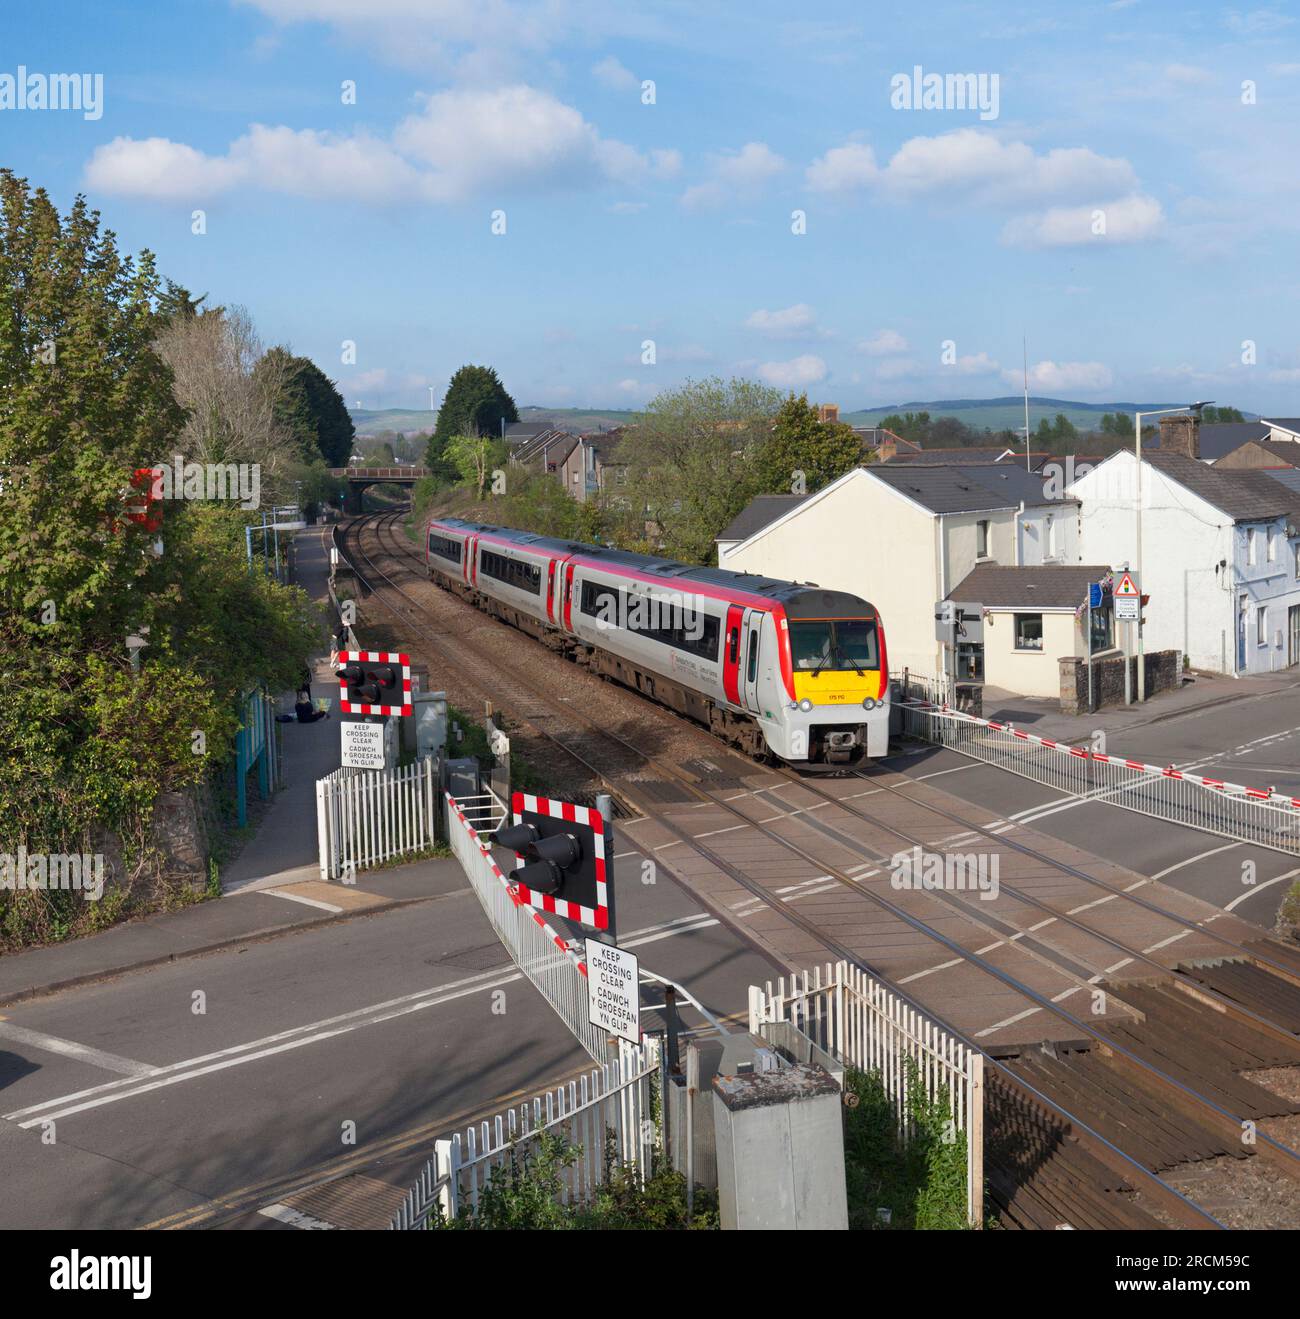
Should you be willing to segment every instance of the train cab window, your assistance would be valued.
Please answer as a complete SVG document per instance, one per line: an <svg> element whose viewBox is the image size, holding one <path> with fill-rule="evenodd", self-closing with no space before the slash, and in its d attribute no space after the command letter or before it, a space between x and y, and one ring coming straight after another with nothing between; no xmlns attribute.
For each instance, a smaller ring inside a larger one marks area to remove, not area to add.
<svg viewBox="0 0 1300 1319"><path fill-rule="evenodd" d="M747 666L747 682L752 683L756 680L758 644L758 629L756 624L750 632L749 640Z"/></svg>
<svg viewBox="0 0 1300 1319"><path fill-rule="evenodd" d="M879 668L879 652L875 619L791 619L788 624L794 669L819 673L823 671L862 671Z"/></svg>

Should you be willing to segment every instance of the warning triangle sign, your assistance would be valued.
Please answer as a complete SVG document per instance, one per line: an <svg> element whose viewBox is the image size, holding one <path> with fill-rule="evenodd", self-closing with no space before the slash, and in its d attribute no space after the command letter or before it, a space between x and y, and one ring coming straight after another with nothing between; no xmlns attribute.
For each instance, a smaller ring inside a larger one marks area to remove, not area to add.
<svg viewBox="0 0 1300 1319"><path fill-rule="evenodd" d="M1114 589L1113 594L1116 598L1138 598L1139 592L1129 572L1124 572L1119 582Z"/></svg>

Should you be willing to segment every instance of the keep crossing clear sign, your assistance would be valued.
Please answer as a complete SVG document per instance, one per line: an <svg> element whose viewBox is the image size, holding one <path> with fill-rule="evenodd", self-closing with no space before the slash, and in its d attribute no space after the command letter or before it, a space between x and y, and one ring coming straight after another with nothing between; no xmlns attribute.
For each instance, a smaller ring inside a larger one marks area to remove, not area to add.
<svg viewBox="0 0 1300 1319"><path fill-rule="evenodd" d="M384 725L380 723L367 723L356 721L344 721L340 724L342 743L342 767L381 770L385 768Z"/></svg>
<svg viewBox="0 0 1300 1319"><path fill-rule="evenodd" d="M635 1044L640 1043L639 967L637 957L629 952L587 937L586 948L589 1022L613 1035Z"/></svg>

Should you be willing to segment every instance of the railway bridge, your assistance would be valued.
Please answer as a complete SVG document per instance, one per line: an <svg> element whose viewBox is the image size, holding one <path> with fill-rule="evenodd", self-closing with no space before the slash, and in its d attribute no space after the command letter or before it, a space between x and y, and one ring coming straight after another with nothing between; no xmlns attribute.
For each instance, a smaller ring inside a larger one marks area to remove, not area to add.
<svg viewBox="0 0 1300 1319"><path fill-rule="evenodd" d="M345 511L352 514L360 514L362 510L362 496L365 489L374 484L391 484L412 487L416 481L430 474L430 468L409 466L369 467L348 466L350 467L330 469L331 476L346 481Z"/></svg>

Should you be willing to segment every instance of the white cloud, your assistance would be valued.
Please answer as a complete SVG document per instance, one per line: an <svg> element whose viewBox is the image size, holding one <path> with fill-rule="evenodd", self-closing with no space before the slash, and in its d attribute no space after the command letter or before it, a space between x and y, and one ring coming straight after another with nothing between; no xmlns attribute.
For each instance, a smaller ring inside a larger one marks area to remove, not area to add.
<svg viewBox="0 0 1300 1319"><path fill-rule="evenodd" d="M786 168L786 161L762 142L749 142L738 151L713 156L710 161L711 177L704 182L688 187L680 200L687 210L701 210L719 207L730 200L747 200L755 196L768 181Z"/></svg>
<svg viewBox="0 0 1300 1319"><path fill-rule="evenodd" d="M1243 13L1235 10L1228 10L1225 20L1228 27L1239 34L1247 36L1268 35L1294 23L1296 19L1273 10L1259 9Z"/></svg>
<svg viewBox="0 0 1300 1319"><path fill-rule="evenodd" d="M1043 360L1031 365L1028 373L1030 391L1048 395L1059 395L1077 392L1097 392L1109 388L1113 378L1109 368L1098 362L1067 362L1057 363L1050 360ZM1007 384L1023 385L1023 371L1019 369L1007 369L1001 373Z"/></svg>
<svg viewBox="0 0 1300 1319"><path fill-rule="evenodd" d="M961 375L986 375L996 373L1000 368L999 363L984 351L968 355L958 356L955 362L942 368L946 371L955 372Z"/></svg>
<svg viewBox="0 0 1300 1319"><path fill-rule="evenodd" d="M428 97L421 110L399 123L390 141L366 133L342 134L255 125L217 157L163 138L135 139L121 137L95 151L86 167L86 183L92 189L159 200L203 200L242 185L311 198L348 198L384 202L409 199L449 203L492 190L536 189L606 183L637 184L673 175L680 166L680 153L666 149L644 154L626 144L604 137L575 109L546 92L522 84L488 90L450 90Z"/></svg>
<svg viewBox="0 0 1300 1319"><path fill-rule="evenodd" d="M861 341L858 345L859 350L872 356L883 356L905 352L909 346L906 339L894 329L882 329L868 339Z"/></svg>
<svg viewBox="0 0 1300 1319"><path fill-rule="evenodd" d="M813 309L807 304L800 303L780 310L760 309L752 312L745 322L746 327L775 338L794 337L805 337L818 333Z"/></svg>
<svg viewBox="0 0 1300 1319"><path fill-rule="evenodd" d="M823 192L844 192L851 191L876 183L879 173L873 149L865 144L850 143L843 146L831 149L809 166L805 174L806 181L813 190Z"/></svg>
<svg viewBox="0 0 1300 1319"><path fill-rule="evenodd" d="M1210 70L1197 66L1176 63L1166 66L1165 74L1168 79L1173 82L1192 86L1209 84L1215 81L1215 76Z"/></svg>
<svg viewBox="0 0 1300 1319"><path fill-rule="evenodd" d="M1158 236L1164 229L1164 214L1159 202L1149 196L1136 194L1095 205L1050 208L1044 211L1013 219L1004 226L1001 239L1005 244L1034 247L1051 247L1072 245L1141 242ZM1104 232L1097 232L1097 225L1104 222Z"/></svg>
<svg viewBox="0 0 1300 1319"><path fill-rule="evenodd" d="M592 67L591 73L601 85L611 90L624 91L639 87L639 79L615 57L611 55L603 59Z"/></svg>
<svg viewBox="0 0 1300 1319"><path fill-rule="evenodd" d="M758 368L758 376L767 383L781 389L803 388L827 378L827 365L821 358L813 355L802 355L786 361L774 361L761 364Z"/></svg>
<svg viewBox="0 0 1300 1319"><path fill-rule="evenodd" d="M1005 142L988 131L964 128L932 137L917 136L903 143L883 168L877 166L871 148L854 142L828 151L805 171L808 185L822 191L850 191L871 187L896 200L942 195L946 200L957 194L977 204L1007 207L1036 202L1087 200L1113 197L1133 191L1138 181L1128 160L1101 156L1088 148L1055 148L1040 154L1025 142Z"/></svg>

